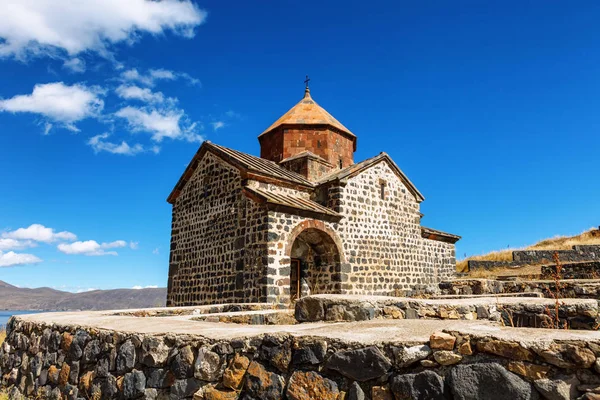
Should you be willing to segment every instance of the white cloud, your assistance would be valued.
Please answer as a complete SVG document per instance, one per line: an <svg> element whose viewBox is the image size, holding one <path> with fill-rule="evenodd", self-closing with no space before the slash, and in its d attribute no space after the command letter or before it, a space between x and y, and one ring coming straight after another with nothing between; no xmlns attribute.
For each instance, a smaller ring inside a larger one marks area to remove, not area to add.
<svg viewBox="0 0 600 400"><path fill-rule="evenodd" d="M152 251L152 254L158 255L160 252L158 247L156 248Z"/></svg>
<svg viewBox="0 0 600 400"><path fill-rule="evenodd" d="M81 84L66 85L62 82L54 82L56 83L40 84L35 85L32 93L28 95L18 95L6 100L0 100L0 111L4 111L16 113L21 112L36 113L55 121L61 123L67 128L74 131L78 131L74 123L89 117L98 115L102 110L104 106L104 101L98 97L102 94L100 89L96 87L87 87ZM47 133L52 125L46 125L45 132Z"/></svg>
<svg viewBox="0 0 600 400"><path fill-rule="evenodd" d="M218 131L216 130L223 128L225 125L226 124L222 121L211 122L214 131Z"/></svg>
<svg viewBox="0 0 600 400"><path fill-rule="evenodd" d="M202 137L196 133L196 123L190 123L182 110L170 107L161 109L150 107L143 107L139 108L128 106L119 110L115 115L126 120L130 128L135 132L147 132L152 134L151 139L157 142L161 142L163 138L182 139L192 142L198 142L202 141Z"/></svg>
<svg viewBox="0 0 600 400"><path fill-rule="evenodd" d="M179 79L183 79L192 85L199 86L201 82L197 79L184 72L178 72L165 69L149 69L147 74L140 73L137 69L133 68L125 71L121 73L121 80L128 82L137 82L146 86L154 86L158 81L163 80L171 81Z"/></svg>
<svg viewBox="0 0 600 400"><path fill-rule="evenodd" d="M104 151L114 154L127 155L135 155L146 151L142 145L138 143L131 146L124 141L117 143L109 142L105 140L110 136L107 132L103 134L97 135L89 139L87 143L91 146L95 153L98 153ZM159 151L157 150L150 150L156 153Z"/></svg>
<svg viewBox="0 0 600 400"><path fill-rule="evenodd" d="M142 287L143 286L137 285L135 286L133 286L132 289L137 290L151 288L158 288L158 285L150 285Z"/></svg>
<svg viewBox="0 0 600 400"><path fill-rule="evenodd" d="M148 88L141 88L137 86L133 85L120 85L115 91L119 97L129 100L139 100L144 102L153 103L161 103L165 101L164 95L160 92L153 92Z"/></svg>
<svg viewBox="0 0 600 400"><path fill-rule="evenodd" d="M16 253L11 251L4 253L0 250L0 267L8 267L22 265L33 264L38 263L43 261L34 255L30 254L20 253Z"/></svg>
<svg viewBox="0 0 600 400"><path fill-rule="evenodd" d="M131 241L129 244L130 248L134 250L137 250L139 247L139 242L135 242Z"/></svg>
<svg viewBox="0 0 600 400"><path fill-rule="evenodd" d="M19 240L8 238L0 238L0 251L11 250L21 250L26 248L35 247L38 245L30 240Z"/></svg>
<svg viewBox="0 0 600 400"><path fill-rule="evenodd" d="M86 71L86 65L84 60L80 58L76 57L67 60L63 63L63 67L69 70L74 73L82 73Z"/></svg>
<svg viewBox="0 0 600 400"><path fill-rule="evenodd" d="M57 246L58 250L66 254L91 256L112 255L118 255L117 251L106 251L107 249L127 247L127 241L119 240L108 243L102 243L100 244L94 240L89 240L87 241L79 241L72 243L62 243Z"/></svg>
<svg viewBox="0 0 600 400"><path fill-rule="evenodd" d="M77 239L76 235L68 231L56 232L52 228L48 228L40 224L33 224L26 228L20 228L14 231L6 232L2 233L2 238L21 240L31 240L39 242L51 243L58 241L71 241Z"/></svg>
<svg viewBox="0 0 600 400"><path fill-rule="evenodd" d="M142 0L90 0L74 2L70 0L3 0L0 9L0 39L0 56L25 59L29 56L60 56L65 53L72 56L86 51L95 52L107 58L112 58L112 44L123 42L131 45L144 33L159 35L169 31L184 37L193 37L195 28L204 22L207 13L199 9L191 0L164 0L160 1Z"/></svg>

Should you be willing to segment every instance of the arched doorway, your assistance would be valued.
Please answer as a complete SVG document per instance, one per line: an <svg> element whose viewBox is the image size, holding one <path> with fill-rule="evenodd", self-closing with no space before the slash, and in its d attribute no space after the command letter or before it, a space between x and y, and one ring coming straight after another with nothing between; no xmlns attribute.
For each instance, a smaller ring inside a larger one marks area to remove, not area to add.
<svg viewBox="0 0 600 400"><path fill-rule="evenodd" d="M309 228L304 230L297 235L292 245L290 255L291 260L290 289L291 300L295 300L310 294L327 294L341 293L341 263L339 250L335 242L330 235L323 231L315 228Z"/></svg>

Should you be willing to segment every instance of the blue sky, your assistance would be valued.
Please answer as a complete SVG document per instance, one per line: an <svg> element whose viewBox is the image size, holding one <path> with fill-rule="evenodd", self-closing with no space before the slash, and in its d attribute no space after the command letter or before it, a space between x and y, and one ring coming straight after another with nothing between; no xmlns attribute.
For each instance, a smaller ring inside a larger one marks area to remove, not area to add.
<svg viewBox="0 0 600 400"><path fill-rule="evenodd" d="M165 199L203 139L255 154L259 151L257 135L302 97L304 75L311 75L311 92L317 101L359 137L356 161L387 151L425 196L423 225L464 236L457 246L458 257L529 244L547 236L578 233L600 223L598 168L600 113L600 3L583 1L574 6L561 2L359 2L265 1L261 2L106 0L89 1L75 9L68 0L24 0L0 9L0 177L3 187L0 206L0 280L28 287L49 286L73 291L100 288L164 286L167 280L171 209Z"/></svg>

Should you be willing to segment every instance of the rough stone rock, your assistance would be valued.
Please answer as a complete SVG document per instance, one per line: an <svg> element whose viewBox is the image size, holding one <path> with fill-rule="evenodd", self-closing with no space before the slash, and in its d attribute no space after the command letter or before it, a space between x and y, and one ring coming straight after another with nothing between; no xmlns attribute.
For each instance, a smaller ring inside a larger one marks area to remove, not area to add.
<svg viewBox="0 0 600 400"><path fill-rule="evenodd" d="M158 388L156 389L166 388L170 387L175 382L175 378L171 371L167 369L160 368L156 369L151 369L146 372L147 380L146 386L150 388Z"/></svg>
<svg viewBox="0 0 600 400"><path fill-rule="evenodd" d="M186 379L176 380L174 384L170 388L171 397L175 397L176 399L183 398L192 397L200 388L201 384L197 379L191 378Z"/></svg>
<svg viewBox="0 0 600 400"><path fill-rule="evenodd" d="M70 367L67 363L63 363L63 364L59 373L58 380L58 385L62 387L63 387L68 383L70 371Z"/></svg>
<svg viewBox="0 0 600 400"><path fill-rule="evenodd" d="M598 373L600 373L600 358L597 358L594 364L594 370Z"/></svg>
<svg viewBox="0 0 600 400"><path fill-rule="evenodd" d="M463 343L458 347L458 352L462 355L472 355L473 353L473 351L471 345L469 341L467 341Z"/></svg>
<svg viewBox="0 0 600 400"><path fill-rule="evenodd" d="M250 397L263 400L279 400L282 396L285 383L284 379L280 376L274 373L267 371L262 365L255 361L253 361L249 366L246 375L245 390Z"/></svg>
<svg viewBox="0 0 600 400"><path fill-rule="evenodd" d="M348 391L346 396L346 400L365 400L365 396L364 392L360 386L357 382L353 382L350 387Z"/></svg>
<svg viewBox="0 0 600 400"><path fill-rule="evenodd" d="M259 354L261 359L269 363L283 373L287 373L292 356L291 341L286 339L282 343L276 338L268 335L264 337Z"/></svg>
<svg viewBox="0 0 600 400"><path fill-rule="evenodd" d="M201 399L206 400L237 400L240 394L236 391L221 390L211 386L206 388L203 392ZM194 399L196 399L196 395L194 395Z"/></svg>
<svg viewBox="0 0 600 400"><path fill-rule="evenodd" d="M319 340L309 343L303 343L300 345L297 343L294 344L294 349L292 359L292 364L297 365L313 365L321 363L324 359L327 351L327 342L323 340Z"/></svg>
<svg viewBox="0 0 600 400"><path fill-rule="evenodd" d="M325 313L324 312L323 302L320 299L311 297L306 297L297 302L296 301L295 312L295 318L300 322L311 322L324 320Z"/></svg>
<svg viewBox="0 0 600 400"><path fill-rule="evenodd" d="M322 376L318 373L313 371L303 372L305 371L295 371L290 378L286 394L288 400L337 400L339 393L339 391L336 383Z"/></svg>
<svg viewBox="0 0 600 400"><path fill-rule="evenodd" d="M192 378L194 371L194 354L192 349L189 345L181 348L174 358L171 366L171 370L177 379L181 379Z"/></svg>
<svg viewBox="0 0 600 400"><path fill-rule="evenodd" d="M69 355L72 360L79 360L82 356L85 345L89 339L89 334L82 330L78 330L73 338L72 342L69 349Z"/></svg>
<svg viewBox="0 0 600 400"><path fill-rule="evenodd" d="M372 394L371 399L374 400L394 400L394 397L391 390L388 386L374 386L372 389Z"/></svg>
<svg viewBox="0 0 600 400"><path fill-rule="evenodd" d="M481 399L492 400L536 400L540 397L531 384L523 380L516 375L506 370L500 365L496 363L479 363L481 364L458 365L452 368L447 378L452 393L455 400L477 400Z"/></svg>
<svg viewBox="0 0 600 400"><path fill-rule="evenodd" d="M538 351L538 354L547 362L562 368L590 368L595 363L596 358L593 352L589 349L584 347L568 344L554 344L548 349Z"/></svg>
<svg viewBox="0 0 600 400"><path fill-rule="evenodd" d="M78 400L78 388L75 386L70 385L66 385L62 392L63 394L63 398L66 398L66 400Z"/></svg>
<svg viewBox="0 0 600 400"><path fill-rule="evenodd" d="M397 367L402 368L407 367L419 361L427 358L432 352L431 348L426 345L415 345L417 346L405 347L399 347L394 349L394 356Z"/></svg>
<svg viewBox="0 0 600 400"><path fill-rule="evenodd" d="M574 376L567 377L560 377L560 379L551 380L549 379L539 379L534 381L534 385L543 397L544 399L551 400L567 400L576 398L578 394L577 386L580 384L579 380Z"/></svg>
<svg viewBox="0 0 600 400"><path fill-rule="evenodd" d="M68 332L64 332L62 335L61 349L65 352L69 352L73 339L73 335L72 335Z"/></svg>
<svg viewBox="0 0 600 400"><path fill-rule="evenodd" d="M96 374L97 377L102 378L108 376L109 372L109 360L105 358L102 358L97 362L95 370Z"/></svg>
<svg viewBox="0 0 600 400"><path fill-rule="evenodd" d="M57 384L58 383L59 375L60 371L58 369L55 365L51 365L48 370L48 381L53 384ZM15 371L16 369L18 373L18 371L16 368Z"/></svg>
<svg viewBox="0 0 600 400"><path fill-rule="evenodd" d="M117 380L113 375L109 375L102 381L101 386L101 391L103 396L108 399L112 398L118 393Z"/></svg>
<svg viewBox="0 0 600 400"><path fill-rule="evenodd" d="M508 363L507 368L510 371L517 374L528 378L534 380L538 379L542 379L546 377L551 368L548 366L519 361L512 361Z"/></svg>
<svg viewBox="0 0 600 400"><path fill-rule="evenodd" d="M87 364L95 362L97 357L101 351L99 341L95 339L88 342L83 351L82 360L83 364Z"/></svg>
<svg viewBox="0 0 600 400"><path fill-rule="evenodd" d="M222 382L223 386L234 390L238 390L242 385L244 376L250 364L250 362L248 358L242 355L236 353L228 368L225 371L223 375Z"/></svg>
<svg viewBox="0 0 600 400"><path fill-rule="evenodd" d="M365 381L381 377L389 371L392 365L385 355L375 346L353 350L340 351L334 354L329 358L325 365L329 369L335 370L347 377L357 381Z"/></svg>
<svg viewBox="0 0 600 400"><path fill-rule="evenodd" d="M116 369L119 374L122 374L131 370L132 370L135 365L136 357L136 350L134 345L131 340L126 340L120 347L117 354L116 363Z"/></svg>
<svg viewBox="0 0 600 400"><path fill-rule="evenodd" d="M478 351L485 352L501 356L507 358L519 361L533 361L534 355L531 351L523 347L519 343L513 342L509 342L498 340L490 340L486 341L477 341L477 347Z"/></svg>
<svg viewBox="0 0 600 400"><path fill-rule="evenodd" d="M78 361L75 361L71 362L70 367L69 382L74 385L77 385L79 378L79 372L80 370Z"/></svg>
<svg viewBox="0 0 600 400"><path fill-rule="evenodd" d="M424 368L435 368L439 366L440 365L436 362L432 360L427 360L421 360L420 363Z"/></svg>
<svg viewBox="0 0 600 400"><path fill-rule="evenodd" d="M222 367L221 357L217 353L213 352L207 348L201 347L198 351L198 355L196 359L194 377L204 381L213 382L218 380Z"/></svg>
<svg viewBox="0 0 600 400"><path fill-rule="evenodd" d="M445 350L439 350L433 354L435 361L441 365L446 366L453 365L458 363L462 360L462 356L451 351Z"/></svg>
<svg viewBox="0 0 600 400"><path fill-rule="evenodd" d="M375 314L375 310L373 306L367 303L362 303L357 305L346 305L338 304L328 307L325 312L325 320L330 321L361 321L374 319Z"/></svg>
<svg viewBox="0 0 600 400"><path fill-rule="evenodd" d="M146 388L144 394L144 400L157 400L158 398L158 392L156 389L150 388Z"/></svg>
<svg viewBox="0 0 600 400"><path fill-rule="evenodd" d="M142 371L133 370L133 371L124 375L123 382L123 397L130 399L142 396L144 394L146 383L146 377Z"/></svg>
<svg viewBox="0 0 600 400"><path fill-rule="evenodd" d="M155 337L145 337L142 343L142 363L149 367L155 367L164 366L169 354L169 348L164 342L161 338Z"/></svg>
<svg viewBox="0 0 600 400"><path fill-rule="evenodd" d="M403 311L399 308L395 306L384 306L383 311L384 315L385 315L392 318L393 319L404 319L404 315Z"/></svg>
<svg viewBox="0 0 600 400"><path fill-rule="evenodd" d="M94 372L93 371L89 371L85 373L84 373L79 380L79 388L82 392L89 393L90 390L92 385L93 380L95 376Z"/></svg>
<svg viewBox="0 0 600 400"><path fill-rule="evenodd" d="M430 340L430 346L432 349L447 350L452 350L456 341L455 337L449 334L442 332L436 332L431 335Z"/></svg>
<svg viewBox="0 0 600 400"><path fill-rule="evenodd" d="M227 355L233 354L234 350L231 344L230 344L226 342L220 342L213 346L212 351L222 356Z"/></svg>
<svg viewBox="0 0 600 400"><path fill-rule="evenodd" d="M394 376L391 380L391 388L396 400L445 400L444 393L444 382L441 376L432 371L427 370L416 374L407 374Z"/></svg>

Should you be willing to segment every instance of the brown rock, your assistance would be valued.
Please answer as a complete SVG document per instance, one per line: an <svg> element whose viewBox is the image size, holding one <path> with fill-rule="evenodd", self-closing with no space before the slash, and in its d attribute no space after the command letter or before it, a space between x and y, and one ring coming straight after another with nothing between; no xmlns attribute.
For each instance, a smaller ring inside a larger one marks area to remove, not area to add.
<svg viewBox="0 0 600 400"><path fill-rule="evenodd" d="M89 393L90 389L92 385L92 382L96 374L92 371L88 371L82 375L79 382L79 386L80 390L85 391L83 392Z"/></svg>
<svg viewBox="0 0 600 400"><path fill-rule="evenodd" d="M499 340L491 340L487 341L478 341L476 346L479 351L498 355L507 358L520 361L533 361L534 355L531 351L521 346L515 342L507 342Z"/></svg>
<svg viewBox="0 0 600 400"><path fill-rule="evenodd" d="M436 332L430 336L430 347L433 349L448 350L452 350L454 346L456 339L455 337L449 334L442 332Z"/></svg>
<svg viewBox="0 0 600 400"><path fill-rule="evenodd" d="M469 341L465 341L467 342L462 343L458 348L459 353L463 355L472 355L473 353L470 342Z"/></svg>
<svg viewBox="0 0 600 400"><path fill-rule="evenodd" d="M590 368L595 363L596 358L593 352L589 348L568 344L554 344L548 349L539 351L538 354L547 362L562 368Z"/></svg>
<svg viewBox="0 0 600 400"><path fill-rule="evenodd" d="M239 392L235 391L228 391L216 389L215 387L209 387L204 390L203 395L200 399L207 400L237 400L239 396ZM194 395L194 399L196 399L196 395Z"/></svg>
<svg viewBox="0 0 600 400"><path fill-rule="evenodd" d="M525 377L529 378L533 380L542 379L546 378L547 375L551 368L548 366L533 364L528 362L516 361L510 361L508 364L507 369L512 372Z"/></svg>
<svg viewBox="0 0 600 400"><path fill-rule="evenodd" d="M372 389L372 400L394 400L394 397L391 390L388 386L374 386Z"/></svg>
<svg viewBox="0 0 600 400"><path fill-rule="evenodd" d="M440 365L436 362L432 360L421 360L420 363L423 367L428 368L434 368L439 366Z"/></svg>
<svg viewBox="0 0 600 400"><path fill-rule="evenodd" d="M451 351L444 350L440 350L433 354L435 361L441 365L447 366L449 365L453 365L458 363L462 360L462 356Z"/></svg>
<svg viewBox="0 0 600 400"><path fill-rule="evenodd" d="M69 333L68 332L64 332L62 336L62 340L61 347L63 351L68 352L71 346L73 340L73 336Z"/></svg>
<svg viewBox="0 0 600 400"><path fill-rule="evenodd" d="M322 376L318 373L313 371L296 371L291 376L286 394L288 400L337 400L339 393L339 391L336 383Z"/></svg>
<svg viewBox="0 0 600 400"><path fill-rule="evenodd" d="M70 366L66 363L63 363L63 364L60 371L58 379L58 385L63 387L68 383L70 371L71 370Z"/></svg>
<svg viewBox="0 0 600 400"><path fill-rule="evenodd" d="M59 376L59 372L58 368L54 365L51 365L48 370L48 379L50 383L57 384L58 382Z"/></svg>
<svg viewBox="0 0 600 400"><path fill-rule="evenodd" d="M242 385L244 375L250 364L250 362L248 358L242 355L236 354L228 368L225 371L223 375L223 380L222 382L224 387L229 388L235 390L239 389Z"/></svg>

